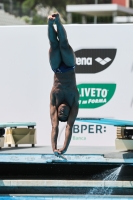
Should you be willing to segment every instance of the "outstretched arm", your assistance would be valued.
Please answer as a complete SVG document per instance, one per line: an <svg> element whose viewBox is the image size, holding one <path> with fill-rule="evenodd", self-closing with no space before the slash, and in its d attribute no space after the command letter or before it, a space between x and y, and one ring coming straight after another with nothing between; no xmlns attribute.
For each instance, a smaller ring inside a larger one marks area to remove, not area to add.
<svg viewBox="0 0 133 200"><path fill-rule="evenodd" d="M57 144L58 130L58 126L59 122L58 118L57 109L55 105L54 104L54 99L53 94L51 98L50 109L50 114L52 127L51 136L51 140L53 152L57 149Z"/></svg>
<svg viewBox="0 0 133 200"><path fill-rule="evenodd" d="M78 113L78 109L79 107L78 103L75 103L72 107L71 111L70 112L66 127L65 134L65 139L63 147L60 149L59 150L60 153L64 153L66 152L71 140L72 134L72 128Z"/></svg>

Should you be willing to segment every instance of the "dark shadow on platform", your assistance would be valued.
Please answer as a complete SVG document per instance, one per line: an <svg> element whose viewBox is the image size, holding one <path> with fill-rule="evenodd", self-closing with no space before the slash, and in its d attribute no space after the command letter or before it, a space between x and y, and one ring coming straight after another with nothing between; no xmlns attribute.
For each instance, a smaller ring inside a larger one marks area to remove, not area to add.
<svg viewBox="0 0 133 200"><path fill-rule="evenodd" d="M107 174L111 171L120 166L119 164L111 165L101 165L95 164L95 165L87 163L37 163L10 163L6 162L8 163L0 163L0 179L3 180L8 180L12 179L19 180L66 180L102 180L105 175L105 171Z"/></svg>
<svg viewBox="0 0 133 200"><path fill-rule="evenodd" d="M125 151L123 154L123 159L133 159L133 151Z"/></svg>
<svg viewBox="0 0 133 200"><path fill-rule="evenodd" d="M115 152L104 154L104 157L107 158L113 158L118 159L116 158L121 159L133 159L133 151L121 151L119 152Z"/></svg>

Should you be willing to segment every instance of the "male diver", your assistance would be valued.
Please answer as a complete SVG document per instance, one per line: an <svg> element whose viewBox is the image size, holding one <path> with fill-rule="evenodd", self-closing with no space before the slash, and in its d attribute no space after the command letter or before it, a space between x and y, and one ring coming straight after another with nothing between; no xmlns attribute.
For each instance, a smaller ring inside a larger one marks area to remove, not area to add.
<svg viewBox="0 0 133 200"><path fill-rule="evenodd" d="M75 55L70 45L69 45L66 32L62 24L58 13L56 13L49 16L48 17L48 36L50 44L49 57L51 67L54 72L54 81L50 96L50 113L52 128L51 138L52 148L54 153L57 157L61 157L63 158L62 154L66 152L68 147L71 140L72 132L72 128L78 113L78 107L79 94L76 86L75 69ZM65 139L62 148L58 149L57 148L57 142L59 127L58 129L59 123L59 121L63 122L67 122L66 128L65 131ZM56 24L57 28L57 32L54 28L53 24Z"/></svg>

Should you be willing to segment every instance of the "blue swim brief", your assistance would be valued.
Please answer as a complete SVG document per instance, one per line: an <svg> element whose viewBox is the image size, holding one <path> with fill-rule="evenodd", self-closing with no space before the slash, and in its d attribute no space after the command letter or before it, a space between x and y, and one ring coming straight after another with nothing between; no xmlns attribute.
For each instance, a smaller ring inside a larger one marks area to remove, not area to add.
<svg viewBox="0 0 133 200"><path fill-rule="evenodd" d="M60 68L58 68L54 70L52 70L56 73L64 73L68 71L72 70L76 67L74 66L68 66L63 62L62 61L59 67Z"/></svg>

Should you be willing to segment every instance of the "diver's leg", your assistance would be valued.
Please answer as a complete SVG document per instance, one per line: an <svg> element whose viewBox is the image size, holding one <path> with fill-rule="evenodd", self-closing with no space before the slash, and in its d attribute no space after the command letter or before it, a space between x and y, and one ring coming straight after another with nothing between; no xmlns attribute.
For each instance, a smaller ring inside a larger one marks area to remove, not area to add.
<svg viewBox="0 0 133 200"><path fill-rule="evenodd" d="M51 16L55 17L55 23L57 26L57 32L59 40L60 49L62 57L63 62L68 66L74 66L75 64L75 55L71 46L69 45L66 32L60 20L58 12L57 14L54 14Z"/></svg>
<svg viewBox="0 0 133 200"><path fill-rule="evenodd" d="M48 19L48 36L50 44L49 54L49 58L50 64L52 69L55 70L59 67L60 64L62 59L61 60L61 55L60 51L59 42L57 38L57 33L54 28L53 23L54 25L55 18L51 16L49 16Z"/></svg>

